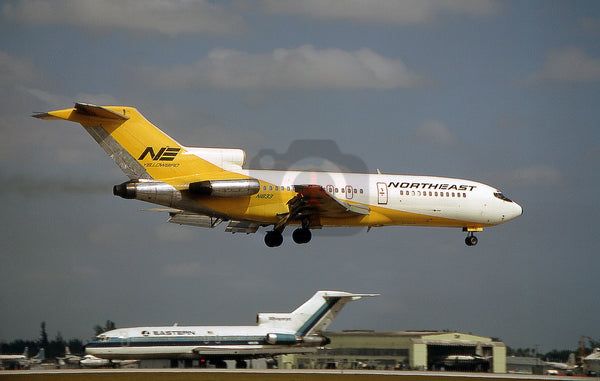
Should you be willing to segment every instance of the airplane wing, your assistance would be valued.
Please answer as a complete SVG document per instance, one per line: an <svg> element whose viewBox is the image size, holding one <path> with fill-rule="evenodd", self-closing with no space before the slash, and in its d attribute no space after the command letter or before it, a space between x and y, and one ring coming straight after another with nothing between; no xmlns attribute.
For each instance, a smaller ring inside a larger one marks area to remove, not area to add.
<svg viewBox="0 0 600 381"><path fill-rule="evenodd" d="M346 218L370 214L370 208L366 206L355 204L351 204L337 198L322 187L318 185L295 185L294 190L299 193L293 198L288 201L289 213L283 216L282 220L276 225L276 229L286 225L291 220L300 220L309 219L312 226L319 226L319 217L338 218Z"/></svg>

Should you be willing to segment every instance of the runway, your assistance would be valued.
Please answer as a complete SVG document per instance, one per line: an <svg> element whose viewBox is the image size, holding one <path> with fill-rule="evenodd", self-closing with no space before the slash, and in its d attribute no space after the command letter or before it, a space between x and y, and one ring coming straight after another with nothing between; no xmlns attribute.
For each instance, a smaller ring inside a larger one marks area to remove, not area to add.
<svg viewBox="0 0 600 381"><path fill-rule="evenodd" d="M76 370L0 371L0 379L5 380L47 381L62 380L71 381L86 380L101 381L105 380L116 381L124 380L131 381L151 381L155 380L180 381L194 380L199 381L335 381L437 381L473 381L480 380L491 381L514 380L565 380L598 381L599 377L550 376L513 374L439 372L392 371L324 370L268 370L182 369L118 369L82 370Z"/></svg>

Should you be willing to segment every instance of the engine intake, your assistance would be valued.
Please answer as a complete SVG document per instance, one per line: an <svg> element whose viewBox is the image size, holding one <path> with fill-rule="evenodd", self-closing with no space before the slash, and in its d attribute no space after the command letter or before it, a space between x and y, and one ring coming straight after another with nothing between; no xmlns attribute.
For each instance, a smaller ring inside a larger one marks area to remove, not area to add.
<svg viewBox="0 0 600 381"><path fill-rule="evenodd" d="M220 197L238 197L251 196L259 192L260 188L260 182L256 179L232 179L230 180L208 180L191 183L189 185L189 192L196 195Z"/></svg>

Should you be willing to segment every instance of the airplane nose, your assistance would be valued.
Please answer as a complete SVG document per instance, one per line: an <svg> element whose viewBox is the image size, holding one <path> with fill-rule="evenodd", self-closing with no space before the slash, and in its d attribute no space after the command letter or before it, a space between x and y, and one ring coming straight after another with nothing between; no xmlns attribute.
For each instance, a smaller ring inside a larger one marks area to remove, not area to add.
<svg viewBox="0 0 600 381"><path fill-rule="evenodd" d="M512 218L515 218L522 215L523 213L523 209L520 205L515 202L513 202L513 214Z"/></svg>

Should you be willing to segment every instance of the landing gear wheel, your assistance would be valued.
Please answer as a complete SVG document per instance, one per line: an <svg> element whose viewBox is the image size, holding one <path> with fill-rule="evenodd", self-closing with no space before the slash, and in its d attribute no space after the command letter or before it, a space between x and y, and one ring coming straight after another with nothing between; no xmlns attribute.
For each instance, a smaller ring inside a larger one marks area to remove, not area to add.
<svg viewBox="0 0 600 381"><path fill-rule="evenodd" d="M465 242L467 246L475 246L478 242L478 241L477 237L471 234L465 238Z"/></svg>
<svg viewBox="0 0 600 381"><path fill-rule="evenodd" d="M283 242L283 237L281 233L277 231L270 231L268 232L267 232L264 239L265 243L268 247L276 247L280 246Z"/></svg>
<svg viewBox="0 0 600 381"><path fill-rule="evenodd" d="M236 360L236 368L239 369L244 369L248 368L248 365L246 361L244 360Z"/></svg>
<svg viewBox="0 0 600 381"><path fill-rule="evenodd" d="M292 234L292 237L295 243L299 244L303 244L308 243L311 239L312 235L309 229L307 228L299 228L295 230L294 230Z"/></svg>

